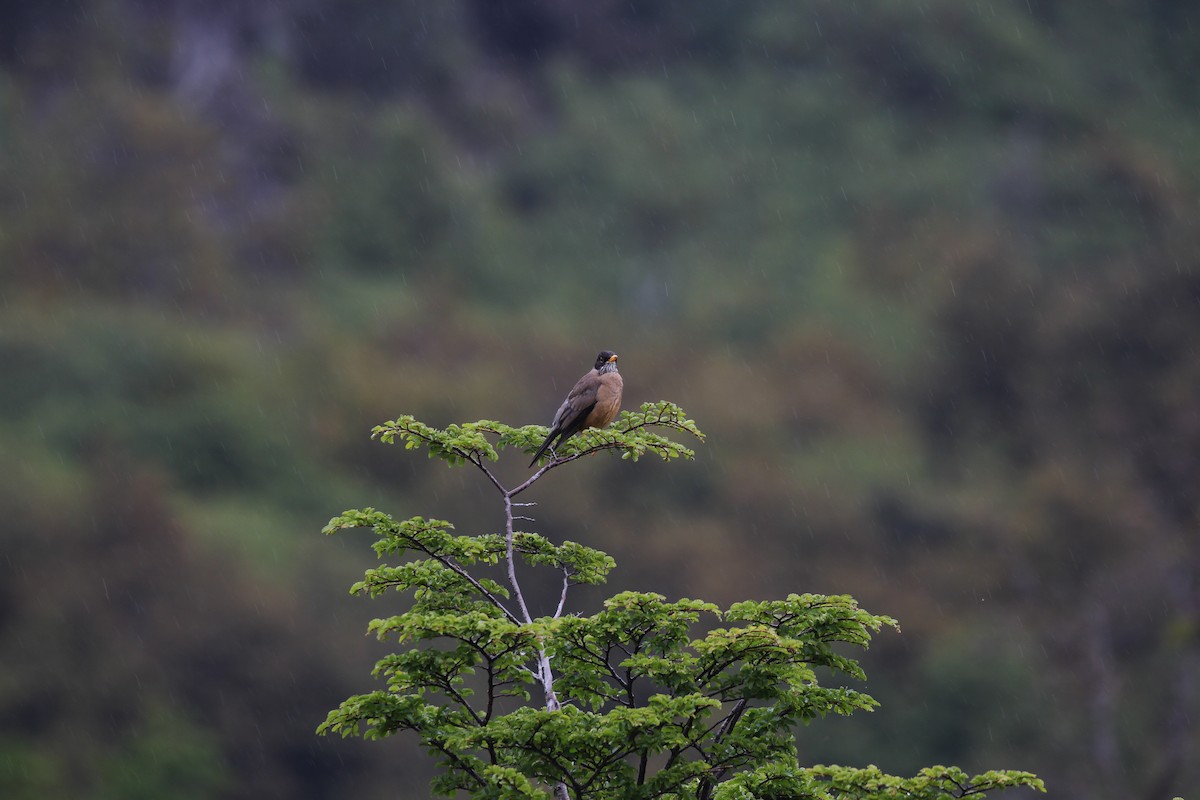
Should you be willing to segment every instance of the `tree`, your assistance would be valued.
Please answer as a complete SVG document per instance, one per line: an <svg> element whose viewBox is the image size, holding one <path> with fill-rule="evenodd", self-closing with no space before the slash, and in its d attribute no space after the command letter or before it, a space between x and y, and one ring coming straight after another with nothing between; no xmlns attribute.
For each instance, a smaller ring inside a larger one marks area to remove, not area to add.
<svg viewBox="0 0 1200 800"><path fill-rule="evenodd" d="M373 435L458 465L473 465L502 498L504 532L458 536L447 521L415 517L402 521L370 508L349 511L330 521L326 534L353 528L373 528L377 556L401 561L371 569L350 591L376 597L393 590L409 594L410 606L402 613L374 620L368 628L382 639L394 637L400 649L378 661L374 675L387 680L387 688L348 698L317 730L376 738L411 730L441 764L433 789L448 796L461 791L474 798L756 798L956 798L1014 786L1043 788L1040 780L1025 771L994 771L971 777L954 767L931 767L908 779L886 774L874 767L800 766L792 730L825 715L874 709L876 700L852 688L822 684L828 677L866 678L857 662L839 653L839 645L867 646L872 634L896 621L869 613L848 596L790 595L784 600L736 603L724 611L707 602L686 599L670 602L656 593L626 591L613 596L591 616L566 613L571 586L602 583L616 563L600 550L515 529L525 504L514 500L552 470L599 451L612 450L633 461L649 452L667 460L695 454L652 428L704 437L678 406L661 401L624 414L611 429L585 431L564 444L530 478L508 489L489 465L506 446L533 453L548 431L540 425L515 428L489 420L435 429L406 415L376 427ZM550 616L533 617L517 572L518 563L552 572L558 605Z"/></svg>

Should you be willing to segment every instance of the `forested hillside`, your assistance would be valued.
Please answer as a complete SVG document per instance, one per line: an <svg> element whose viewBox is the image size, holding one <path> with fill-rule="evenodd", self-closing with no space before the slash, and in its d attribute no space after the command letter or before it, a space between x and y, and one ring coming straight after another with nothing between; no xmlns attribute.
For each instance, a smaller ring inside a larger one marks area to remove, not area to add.
<svg viewBox="0 0 1200 800"><path fill-rule="evenodd" d="M368 438L371 425L410 412L435 425L483 418L542 425L602 347L619 352L627 407L665 398L680 404L709 435L695 463L671 467L600 456L539 486L536 531L606 550L618 561L609 585L724 602L806 591L853 594L869 610L898 617L904 633L881 635L865 662L879 711L802 734L805 762L873 763L901 773L933 762L1037 771L1055 800L1200 795L1200 8L1181 0L597 1L58 0L0 3L0 547L0 794L7 798L424 798L429 767L404 740L366 745L315 737L326 711L362 686L380 646L362 635L372 609L344 594L366 551L319 535L328 518L351 506L454 519L463 533L497 526L458 475Z"/></svg>

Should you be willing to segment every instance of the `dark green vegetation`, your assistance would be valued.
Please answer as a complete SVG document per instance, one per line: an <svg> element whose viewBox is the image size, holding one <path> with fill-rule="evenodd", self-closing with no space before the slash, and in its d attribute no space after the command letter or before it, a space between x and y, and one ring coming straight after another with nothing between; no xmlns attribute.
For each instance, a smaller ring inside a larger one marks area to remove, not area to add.
<svg viewBox="0 0 1200 800"><path fill-rule="evenodd" d="M628 466L601 455L540 485L535 528L606 550L623 566L607 586L729 603L798 593L849 594L900 619L904 634L881 633L864 662L881 710L800 732L804 762L874 763L904 775L930 762L1037 771L1055 799L1196 795L1200 472L1200 21L1192 3L1151 0L715 2L363 2L227 3L60 0L0 4L0 663L0 783L4 797L376 797L425 796L423 762L387 745L359 748L311 736L325 712L352 691L380 651L361 636L362 605L344 596L360 552L315 535L333 508L373 505L487 531L499 524L455 471L425 470L366 440L369 425L405 410L436 424L475 418L542 424L599 347L621 352L627 407L658 396L679 400L710 435L695 464Z"/></svg>
<svg viewBox="0 0 1200 800"><path fill-rule="evenodd" d="M373 550L385 564L368 570L351 592L375 598L401 593L411 601L402 613L372 621L369 629L397 650L378 660L374 673L388 688L352 696L331 712L318 731L380 739L400 732L413 735L440 764L432 786L439 795L569 800L808 798L812 800L881 800L898 797L949 800L1017 787L1045 790L1040 780L1025 771L994 771L970 777L959 768L931 767L908 779L870 768L803 764L796 749L796 729L831 715L873 710L878 704L871 696L835 682L866 677L857 661L838 652L845 644L866 648L873 635L896 620L867 613L851 597L793 593L783 600L737 602L724 611L711 603L687 599L671 602L658 593L628 591L609 597L595 615L577 612L568 597L574 587L603 584L616 563L600 550L519 530L531 503L518 499L555 469L609 449L634 462L645 455L692 459L695 453L669 436L684 433L704 437L678 406L660 401L620 415L612 426L563 443L536 473L505 486L493 467L506 447L536 453L549 428L484 421L435 429L406 415L373 430L382 441L420 450L468 471L489 489L505 520L502 533L455 535L449 522L415 517L402 521L371 508L346 512L328 523L326 533L369 528L378 536ZM531 611L525 595L534 587L559 592L552 612Z"/></svg>

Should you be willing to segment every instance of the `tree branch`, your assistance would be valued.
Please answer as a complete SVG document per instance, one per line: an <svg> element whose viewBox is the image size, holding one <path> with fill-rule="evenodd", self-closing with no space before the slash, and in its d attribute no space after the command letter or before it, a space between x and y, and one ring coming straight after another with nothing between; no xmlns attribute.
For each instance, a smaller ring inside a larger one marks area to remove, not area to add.
<svg viewBox="0 0 1200 800"><path fill-rule="evenodd" d="M570 582L570 573L565 563L562 567L563 577L563 584L559 602L553 615L555 619L560 618L564 610L567 595Z"/></svg>
<svg viewBox="0 0 1200 800"><path fill-rule="evenodd" d="M532 618L522 592L516 573L514 547L514 522L512 492L504 492L506 561L509 581L526 624L532 624ZM554 682L549 659L543 646L539 642L537 660L537 678L542 686L547 710L556 711L561 707L554 690Z"/></svg>
<svg viewBox="0 0 1200 800"><path fill-rule="evenodd" d="M472 453L468 454L460 450L456 452L462 453L467 461L479 468L500 493L505 495L509 494L503 486L488 468L483 463L482 456L477 453Z"/></svg>
<svg viewBox="0 0 1200 800"><path fill-rule="evenodd" d="M508 578L518 604L525 624L532 624L532 618L522 592L515 570L514 539L514 520L512 508L513 504L510 493L505 492L504 496L506 557Z"/></svg>
<svg viewBox="0 0 1200 800"><path fill-rule="evenodd" d="M487 589L463 567L449 558L423 550L429 556L453 571L465 579L485 598L511 621L516 624L520 624L520 620L503 604L501 600Z"/></svg>

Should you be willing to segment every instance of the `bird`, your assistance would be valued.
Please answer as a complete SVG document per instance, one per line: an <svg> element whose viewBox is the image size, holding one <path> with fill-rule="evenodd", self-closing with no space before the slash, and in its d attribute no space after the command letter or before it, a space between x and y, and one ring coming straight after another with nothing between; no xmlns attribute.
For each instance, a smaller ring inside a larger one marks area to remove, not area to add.
<svg viewBox="0 0 1200 800"><path fill-rule="evenodd" d="M602 428L608 426L618 414L623 394L623 380L617 368L618 355L605 349L598 354L593 368L579 379L554 415L548 435L534 456L530 464L531 469L547 449L551 448L555 441L559 444L586 428Z"/></svg>

